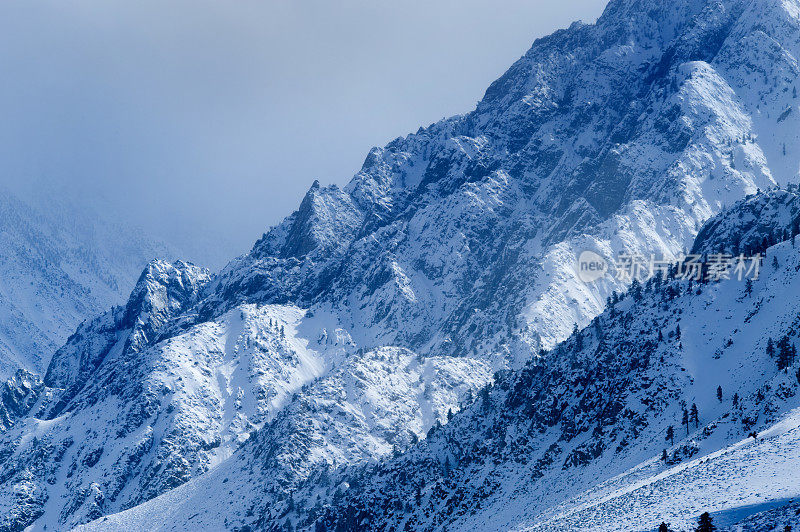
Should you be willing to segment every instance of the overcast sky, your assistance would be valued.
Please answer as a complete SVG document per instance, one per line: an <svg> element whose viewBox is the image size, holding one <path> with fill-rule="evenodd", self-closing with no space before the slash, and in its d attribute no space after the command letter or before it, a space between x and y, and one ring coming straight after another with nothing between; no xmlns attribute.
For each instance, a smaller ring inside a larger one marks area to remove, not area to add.
<svg viewBox="0 0 800 532"><path fill-rule="evenodd" d="M368 149L447 116L472 110L488 85L529 48L534 39L579 19L592 23L600 15L606 0L338 0L157 0L3 0L0 7L0 180L16 189L34 184L40 192L56 185L114 212L160 237L180 243L198 242L206 234L225 255L244 252L266 228L294 210L312 181L343 184L359 169Z"/></svg>

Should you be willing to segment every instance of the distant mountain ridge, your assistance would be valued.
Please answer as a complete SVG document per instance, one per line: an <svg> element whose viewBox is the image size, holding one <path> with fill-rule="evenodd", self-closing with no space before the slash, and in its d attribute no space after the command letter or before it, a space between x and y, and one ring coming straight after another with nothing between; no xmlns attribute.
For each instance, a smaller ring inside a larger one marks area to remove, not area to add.
<svg viewBox="0 0 800 532"><path fill-rule="evenodd" d="M56 198L32 200L20 198L6 190L0 198L0 321L0 376L7 378L18 368L43 374L51 355L66 339L79 323L123 301L134 284L140 271L151 259L172 255L166 245L157 242L142 233L115 223L89 210L75 210L68 202Z"/></svg>

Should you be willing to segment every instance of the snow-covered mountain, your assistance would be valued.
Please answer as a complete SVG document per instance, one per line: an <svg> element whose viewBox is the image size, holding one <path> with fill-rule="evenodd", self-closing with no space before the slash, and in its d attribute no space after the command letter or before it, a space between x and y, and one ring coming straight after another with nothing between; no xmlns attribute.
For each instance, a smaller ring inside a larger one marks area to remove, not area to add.
<svg viewBox="0 0 800 532"><path fill-rule="evenodd" d="M756 246L751 252L766 252L758 279L697 283L682 279L652 280L616 301L588 327L519 370L500 373L443 426L437 425L406 453L376 463L351 464L323 454L346 428L360 424L329 404L338 394L321 385L302 392L301 409L287 411L254 435L232 458L200 478L135 508L91 523L84 530L285 529L376 530L650 530L666 520L674 530L687 530L702 511L711 511L718 525L731 525L733 530L765 530L800 524L793 500L800 495L800 453L800 359L781 370L781 349L796 353L800 328L800 243L794 238L800 218L800 193L777 190L746 199L710 221L697 239L734 246L749 241L751 214L760 210L781 223L762 226L767 249ZM309 454L318 454L334 467L308 470Z"/></svg>
<svg viewBox="0 0 800 532"><path fill-rule="evenodd" d="M765 338L749 332L752 320L776 334L797 336L784 322L799 310L784 287L796 285L788 243L776 251L780 266L751 287L765 299L735 298L745 283L702 286L700 295L675 281L619 302L579 335L569 335L603 312L608 297L628 286L614 275L587 285L575 273L576 255L590 249L609 259L621 252L670 256L687 249L743 249L737 235L767 236L767 246L780 240L797 202L794 190L735 203L756 192L799 180L800 156L795 90L800 52L800 4L795 0L613 0L595 25L577 24L536 42L488 91L474 112L437 123L371 151L361 170L345 188L313 185L296 211L215 276L188 263L152 262L126 304L82 325L54 356L42 380L20 371L4 388L0 453L0 529L62 530L92 520L98 529L272 528L285 525L373 525L443 528L447 521L482 528L556 526L583 502L629 488L663 466L647 461L664 447L661 426L673 422L682 401L698 403L704 422L723 417L728 404L714 404L716 385L739 395L741 407L702 439L677 438L668 448L670 465L734 445L744 423L759 430L788 410L788 398L761 419L752 417L775 394L794 389L756 350ZM612 486L596 484L638 466ZM627 514L607 510L610 529ZM495 386L474 405L474 397L491 381ZM708 220L733 204L734 208L701 229ZM785 321L766 324L769 312Z"/></svg>
<svg viewBox="0 0 800 532"><path fill-rule="evenodd" d="M752 192L797 179L800 154L795 93L799 36L795 2L686 0L675 3L612 1L595 26L578 24L540 40L489 88L474 112L445 120L370 152L360 172L345 188L312 186L297 212L266 234L248 255L225 268L215 285L216 296L204 304L201 317L215 316L241 301L291 302L322 307L338 314L360 343L401 345L426 353L500 357L519 364L540 347L550 347L602 310L606 298L619 284L577 284L572 273L575 253L590 248L609 258L624 250L644 254L674 254L689 246L702 223L719 210Z"/></svg>
<svg viewBox="0 0 800 532"><path fill-rule="evenodd" d="M360 349L329 315L315 315L294 306L242 304L213 320L186 328L202 291L212 280L207 272L189 264L154 261L143 273L128 303L82 325L53 357L43 382L28 383L20 376L8 385L13 394L6 407L7 431L1 436L2 460L0 507L5 518L0 528L11 529L36 520L37 527L63 528L131 507L181 484L225 460L255 431L271 420L269 431L291 434L296 438L268 459L275 466L266 473L278 484L303 476L322 459L345 466L409 447L468 393L473 393L491 378L487 362L449 357L421 357L401 348ZM320 421L306 419L308 410L316 412Z"/></svg>
<svg viewBox="0 0 800 532"><path fill-rule="evenodd" d="M594 320L591 325L524 369L501 377L470 407L407 454L378 467L369 481L350 490L348 500L326 512L327 525L352 528L359 521L377 529L584 530L649 530L665 521L678 530L687 530L703 510L721 514L721 519L754 512L760 507L785 504L800 494L798 451L800 447L800 364L794 359L782 370L781 349L795 353L800 329L800 254L791 239L769 246L759 278L750 283L734 278L716 283L693 284L687 280L652 281L634 291ZM740 233L730 219L746 219L759 206L788 220L781 233L800 221L797 193L776 192L744 202L705 227L705 236L737 244ZM800 523L794 514L779 525ZM302 489L314 494L315 486Z"/></svg>
<svg viewBox="0 0 800 532"><path fill-rule="evenodd" d="M9 378L18 369L41 373L46 369L49 358L83 320L91 318L111 307L124 301L142 269L152 258L171 255L167 247L122 224L112 221L86 209L76 209L68 200L40 197L35 200L20 198L7 191L0 193L0 379Z"/></svg>

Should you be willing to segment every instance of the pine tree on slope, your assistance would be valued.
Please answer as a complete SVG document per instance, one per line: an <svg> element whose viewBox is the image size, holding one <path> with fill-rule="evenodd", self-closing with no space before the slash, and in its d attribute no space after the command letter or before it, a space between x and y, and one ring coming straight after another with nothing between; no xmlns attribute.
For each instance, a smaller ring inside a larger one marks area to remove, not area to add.
<svg viewBox="0 0 800 532"><path fill-rule="evenodd" d="M699 424L699 414L698 409L695 403L693 403L691 407L690 416L689 420L694 422L695 423L695 427L698 428Z"/></svg>
<svg viewBox="0 0 800 532"><path fill-rule="evenodd" d="M682 424L686 427L687 437L689 433L689 421L688 412L684 407L682 415Z"/></svg>
<svg viewBox="0 0 800 532"><path fill-rule="evenodd" d="M696 532L712 532L718 529L716 527L713 523L713 520L708 512L704 512L698 519L698 525L695 529Z"/></svg>

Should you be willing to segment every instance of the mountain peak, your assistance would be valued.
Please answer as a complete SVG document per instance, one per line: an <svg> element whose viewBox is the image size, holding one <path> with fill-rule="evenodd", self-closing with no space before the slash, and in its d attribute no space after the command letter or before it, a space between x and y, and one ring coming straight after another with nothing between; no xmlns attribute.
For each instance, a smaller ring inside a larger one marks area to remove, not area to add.
<svg viewBox="0 0 800 532"><path fill-rule="evenodd" d="M128 340L127 349L138 349L154 340L155 333L171 318L186 310L196 303L203 287L211 281L212 277L208 270L180 260L173 263L157 259L150 262L142 273L125 307L125 311L119 326L123 328L134 328Z"/></svg>

